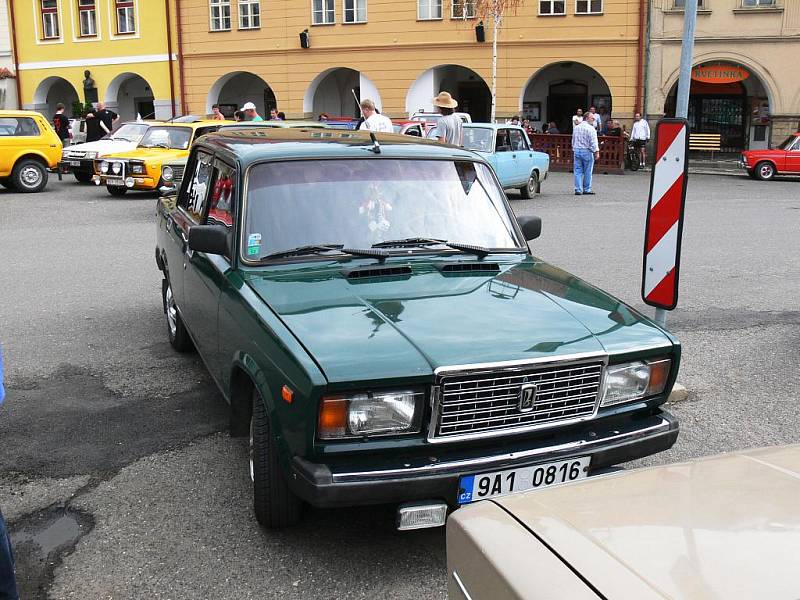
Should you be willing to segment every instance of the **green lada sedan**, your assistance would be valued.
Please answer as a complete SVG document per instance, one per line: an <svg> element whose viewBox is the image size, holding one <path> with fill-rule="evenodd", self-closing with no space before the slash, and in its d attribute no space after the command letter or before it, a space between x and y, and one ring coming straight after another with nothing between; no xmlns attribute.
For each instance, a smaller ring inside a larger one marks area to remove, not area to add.
<svg viewBox="0 0 800 600"><path fill-rule="evenodd" d="M178 194L158 201L156 262L163 273L163 301L169 340L178 352L196 348L230 407L231 435L250 437L250 472L257 520L267 528L296 524L306 503L320 507L396 503L399 529L442 525L448 509L479 500L581 479L605 467L665 450L673 445L679 432L676 418L660 408L667 398L679 368L680 344L675 338L621 301L531 254L527 242L540 234L541 222L537 217L515 217L489 164L473 152L405 136L364 132L261 128L222 131L202 137L193 147Z"/></svg>

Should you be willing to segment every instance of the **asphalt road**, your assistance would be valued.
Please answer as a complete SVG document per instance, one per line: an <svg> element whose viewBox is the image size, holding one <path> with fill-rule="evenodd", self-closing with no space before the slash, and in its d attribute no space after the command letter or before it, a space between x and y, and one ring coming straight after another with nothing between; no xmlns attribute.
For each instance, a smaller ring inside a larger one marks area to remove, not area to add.
<svg viewBox="0 0 800 600"><path fill-rule="evenodd" d="M225 434L226 407L196 355L180 356L168 347L160 298L160 276L153 261L155 197L110 198L103 189L52 180L45 193L32 196L0 192L0 339L6 354L8 398L0 413L0 504L11 526L24 599L357 598L443 598L446 591L444 530L398 533L392 530L393 507L312 511L300 528L279 532L263 532L252 519L244 445ZM681 420L682 432L673 450L641 462L660 463L750 446L800 442L800 312L796 293L800 287L800 179L762 183L735 177L693 176L690 182L685 232L680 307L668 317L668 326L683 341L684 357L680 379L692 392L687 400L671 407ZM552 174L535 200L511 200L517 213L543 216L543 236L532 245L535 254L585 278L638 307L647 174L597 177L595 198L573 196L569 175Z"/></svg>

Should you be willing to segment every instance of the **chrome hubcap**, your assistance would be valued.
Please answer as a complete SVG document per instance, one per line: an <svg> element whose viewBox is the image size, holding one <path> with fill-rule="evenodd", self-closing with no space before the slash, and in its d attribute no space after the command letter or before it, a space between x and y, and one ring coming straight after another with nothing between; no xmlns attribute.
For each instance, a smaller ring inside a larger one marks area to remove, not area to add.
<svg viewBox="0 0 800 600"><path fill-rule="evenodd" d="M20 174L20 178L22 183L27 187L31 188L35 187L40 184L41 178L41 174L37 168L32 166L28 166L23 168Z"/></svg>
<svg viewBox="0 0 800 600"><path fill-rule="evenodd" d="M167 317L170 334L174 337L177 331L177 309L174 300L173 294L171 290L171 286L167 286L165 297L167 308Z"/></svg>
<svg viewBox="0 0 800 600"><path fill-rule="evenodd" d="M535 176L531 175L529 179L528 188L531 193L535 193L537 185L537 181Z"/></svg>
<svg viewBox="0 0 800 600"><path fill-rule="evenodd" d="M768 165L764 165L761 169L761 175L764 177L770 177L772 174L772 167Z"/></svg>

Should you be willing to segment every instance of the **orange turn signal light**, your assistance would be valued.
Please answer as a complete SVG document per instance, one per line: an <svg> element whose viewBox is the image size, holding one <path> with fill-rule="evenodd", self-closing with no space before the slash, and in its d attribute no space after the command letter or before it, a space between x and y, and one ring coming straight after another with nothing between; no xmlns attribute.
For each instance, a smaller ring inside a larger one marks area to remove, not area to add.
<svg viewBox="0 0 800 600"><path fill-rule="evenodd" d="M320 437L334 437L343 435L346 430L348 415L348 400L338 397L327 397L322 399L322 403L320 408L318 422L318 433Z"/></svg>
<svg viewBox="0 0 800 600"><path fill-rule="evenodd" d="M654 395L662 393L666 386L670 371L671 363L671 359L660 359L662 360L649 361L650 371L650 378L647 391L647 395Z"/></svg>
<svg viewBox="0 0 800 600"><path fill-rule="evenodd" d="M293 401L293 390L286 385L283 385L281 392L282 398L286 403L291 404Z"/></svg>

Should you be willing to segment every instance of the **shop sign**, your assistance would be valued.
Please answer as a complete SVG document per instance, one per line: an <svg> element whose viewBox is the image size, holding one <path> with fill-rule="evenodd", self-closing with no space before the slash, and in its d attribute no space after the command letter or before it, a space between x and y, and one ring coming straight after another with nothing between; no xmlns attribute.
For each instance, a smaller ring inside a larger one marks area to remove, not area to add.
<svg viewBox="0 0 800 600"><path fill-rule="evenodd" d="M705 83L716 84L725 84L743 81L749 77L750 73L744 68L740 66L726 63L718 63L720 64L702 65L697 66L692 69L692 80Z"/></svg>

